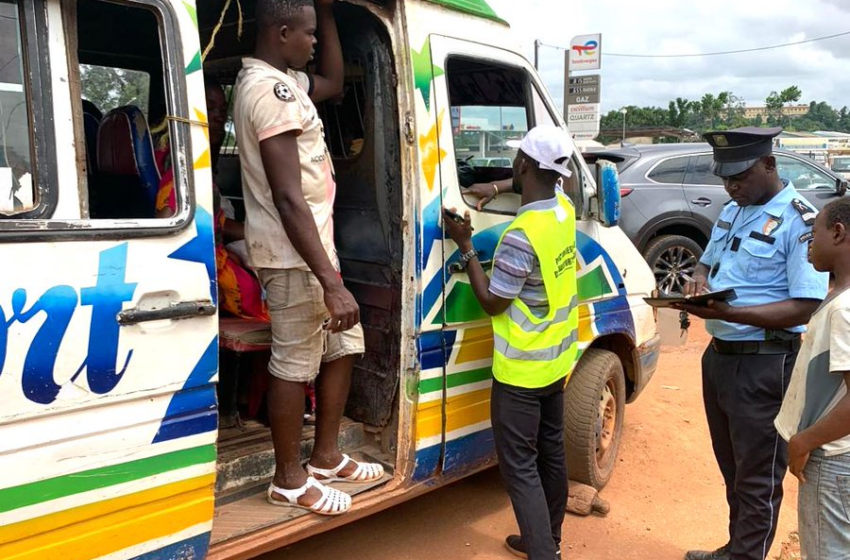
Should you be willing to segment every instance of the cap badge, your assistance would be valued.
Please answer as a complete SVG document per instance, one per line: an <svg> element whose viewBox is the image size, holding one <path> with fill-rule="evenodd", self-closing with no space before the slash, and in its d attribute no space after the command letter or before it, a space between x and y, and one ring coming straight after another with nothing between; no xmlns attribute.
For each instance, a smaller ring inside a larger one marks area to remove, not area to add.
<svg viewBox="0 0 850 560"><path fill-rule="evenodd" d="M714 141L717 146L720 147L728 147L729 145L728 141L725 135L718 134L713 136Z"/></svg>

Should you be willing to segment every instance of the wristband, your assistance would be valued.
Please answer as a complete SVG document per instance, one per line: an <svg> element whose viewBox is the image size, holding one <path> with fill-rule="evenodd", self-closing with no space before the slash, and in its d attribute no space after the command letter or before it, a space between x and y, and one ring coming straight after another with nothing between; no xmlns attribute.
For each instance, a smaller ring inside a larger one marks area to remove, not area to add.
<svg viewBox="0 0 850 560"><path fill-rule="evenodd" d="M473 248L469 252L460 254L460 259L463 269L466 269L468 265L472 258L478 257L478 252Z"/></svg>
<svg viewBox="0 0 850 560"><path fill-rule="evenodd" d="M498 186L494 183L491 185L493 186L495 191L493 196L493 200L496 200L499 193L499 191Z"/></svg>

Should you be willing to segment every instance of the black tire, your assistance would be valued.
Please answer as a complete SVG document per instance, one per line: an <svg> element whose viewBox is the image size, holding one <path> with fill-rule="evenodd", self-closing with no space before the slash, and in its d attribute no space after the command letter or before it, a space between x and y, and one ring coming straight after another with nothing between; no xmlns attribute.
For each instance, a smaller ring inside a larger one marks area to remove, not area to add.
<svg viewBox="0 0 850 560"><path fill-rule="evenodd" d="M624 371L618 356L609 350L589 349L583 355L566 387L564 402L565 413L564 426L565 444L569 478L601 490L610 479L616 464L622 431L626 396Z"/></svg>
<svg viewBox="0 0 850 560"><path fill-rule="evenodd" d="M695 240L679 235L664 235L653 239L644 250L644 257L655 275L657 287L662 294L669 295L681 294L686 281L682 273L693 277L696 267L703 252L703 248Z"/></svg>

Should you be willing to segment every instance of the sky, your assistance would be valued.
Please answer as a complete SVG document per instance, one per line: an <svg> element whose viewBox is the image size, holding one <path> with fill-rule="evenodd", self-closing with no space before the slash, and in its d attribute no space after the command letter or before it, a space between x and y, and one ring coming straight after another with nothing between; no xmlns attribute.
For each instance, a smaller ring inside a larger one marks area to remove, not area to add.
<svg viewBox="0 0 850 560"><path fill-rule="evenodd" d="M850 31L850 0L598 0L587 2L568 0L487 0L498 15L510 23L519 42L520 51L533 62L533 43L536 38L548 45L567 47L574 35L602 33L602 114L629 105L666 107L669 100L676 98L699 99L703 94L730 91L745 100L748 106L762 105L767 94L796 84L802 91L801 102L825 101L837 108L850 104L850 35L824 41L760 52L695 58L633 58L605 56L609 53L666 55L699 53L754 48L792 42ZM540 48L540 75L558 105L562 107L564 72L564 51L544 46Z"/></svg>

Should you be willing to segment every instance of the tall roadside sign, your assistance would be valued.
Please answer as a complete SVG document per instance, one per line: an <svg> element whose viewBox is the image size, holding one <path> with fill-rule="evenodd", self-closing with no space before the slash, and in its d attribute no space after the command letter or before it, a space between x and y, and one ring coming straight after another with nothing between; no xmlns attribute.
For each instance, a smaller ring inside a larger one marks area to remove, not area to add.
<svg viewBox="0 0 850 560"><path fill-rule="evenodd" d="M601 34L578 35L572 39L569 50L565 54L565 70L564 115L569 129L575 139L591 140L598 136L600 128L600 112L601 74L575 75L573 73L579 71L599 70L601 66Z"/></svg>

